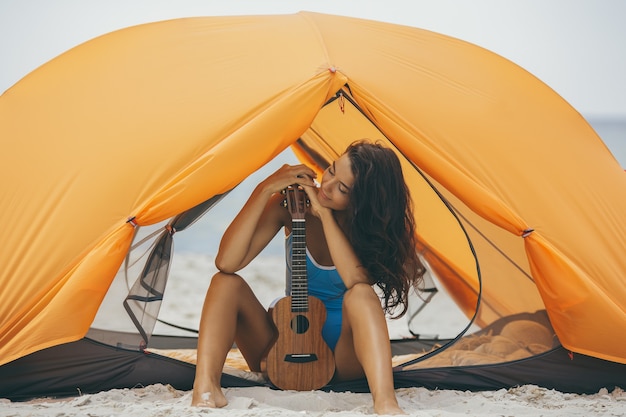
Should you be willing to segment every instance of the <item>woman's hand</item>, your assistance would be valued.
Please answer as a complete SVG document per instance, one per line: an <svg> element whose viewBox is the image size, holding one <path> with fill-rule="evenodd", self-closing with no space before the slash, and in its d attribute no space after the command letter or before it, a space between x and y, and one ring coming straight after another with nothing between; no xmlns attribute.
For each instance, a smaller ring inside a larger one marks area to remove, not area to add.
<svg viewBox="0 0 626 417"><path fill-rule="evenodd" d="M318 189L316 184L312 180L310 181L314 183L311 185L306 185L302 184L305 191L307 195L309 202L309 209L310 213L316 217L321 219L324 214L332 214L332 210L330 208L324 207L320 204L318 196Z"/></svg>
<svg viewBox="0 0 626 417"><path fill-rule="evenodd" d="M296 184L302 185L306 188L315 186L314 178L316 178L316 173L306 165L301 164L299 165L284 165L268 177L263 182L264 188L271 193L276 193L281 191L291 185Z"/></svg>

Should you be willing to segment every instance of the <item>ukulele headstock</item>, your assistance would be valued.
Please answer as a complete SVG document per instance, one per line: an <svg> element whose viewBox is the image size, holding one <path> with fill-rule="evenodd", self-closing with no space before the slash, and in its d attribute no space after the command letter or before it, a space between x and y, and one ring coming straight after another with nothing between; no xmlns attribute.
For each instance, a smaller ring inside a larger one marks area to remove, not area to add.
<svg viewBox="0 0 626 417"><path fill-rule="evenodd" d="M306 210L310 203L306 193L302 186L294 184L281 191L284 196L283 206L287 208L293 219L305 219Z"/></svg>

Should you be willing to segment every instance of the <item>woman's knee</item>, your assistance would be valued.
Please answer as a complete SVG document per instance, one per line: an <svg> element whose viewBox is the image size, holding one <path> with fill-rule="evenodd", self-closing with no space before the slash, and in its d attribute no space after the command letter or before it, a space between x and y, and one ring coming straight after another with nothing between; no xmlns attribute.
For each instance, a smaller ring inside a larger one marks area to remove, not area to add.
<svg viewBox="0 0 626 417"><path fill-rule="evenodd" d="M349 289L345 292L343 302L344 308L358 307L362 307L364 303L369 303L374 302L378 305L381 303L374 289L371 285L364 283L359 283L354 285Z"/></svg>
<svg viewBox="0 0 626 417"><path fill-rule="evenodd" d="M212 277L205 299L205 306L210 305L218 305L224 309L234 309L239 312L243 311L253 304L260 304L252 289L242 277L236 274L231 274L218 272Z"/></svg>
<svg viewBox="0 0 626 417"><path fill-rule="evenodd" d="M249 287L245 280L239 275L235 274L231 274L225 273L218 271L211 279L209 287L209 290L214 291L220 291L237 292Z"/></svg>

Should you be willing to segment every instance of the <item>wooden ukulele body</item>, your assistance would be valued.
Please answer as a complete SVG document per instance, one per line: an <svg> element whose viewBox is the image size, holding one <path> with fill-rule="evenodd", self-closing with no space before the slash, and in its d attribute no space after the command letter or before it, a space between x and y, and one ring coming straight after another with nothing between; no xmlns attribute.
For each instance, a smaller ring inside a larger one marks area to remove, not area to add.
<svg viewBox="0 0 626 417"><path fill-rule="evenodd" d="M270 308L268 312L278 331L278 338L269 351L265 359L264 372L273 385L281 389L302 391L318 389L326 385L333 377L335 370L334 355L320 334L326 318L326 311L322 302L318 298L308 296L309 312L292 312L292 304L291 295L277 300Z"/></svg>

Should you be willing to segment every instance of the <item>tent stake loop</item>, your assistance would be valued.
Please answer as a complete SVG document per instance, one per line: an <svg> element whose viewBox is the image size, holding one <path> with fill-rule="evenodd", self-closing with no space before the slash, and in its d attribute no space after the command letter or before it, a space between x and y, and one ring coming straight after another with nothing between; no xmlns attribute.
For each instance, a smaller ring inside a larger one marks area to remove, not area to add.
<svg viewBox="0 0 626 417"><path fill-rule="evenodd" d="M134 216L127 219L126 223L131 225L133 228L137 228L138 226L138 225L136 221L136 217Z"/></svg>

